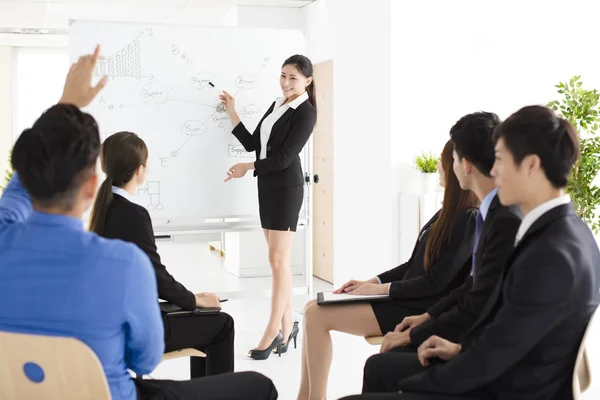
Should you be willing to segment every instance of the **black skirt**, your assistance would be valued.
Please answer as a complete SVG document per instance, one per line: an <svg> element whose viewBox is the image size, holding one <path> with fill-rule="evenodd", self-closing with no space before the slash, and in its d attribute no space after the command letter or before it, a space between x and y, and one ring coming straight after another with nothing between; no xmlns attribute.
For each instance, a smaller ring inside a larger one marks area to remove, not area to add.
<svg viewBox="0 0 600 400"><path fill-rule="evenodd" d="M389 332L393 332L396 326L406 317L425 313L428 310L418 307L411 307L406 305L407 301L405 300L395 300L391 300L372 302L371 306L383 335Z"/></svg>
<svg viewBox="0 0 600 400"><path fill-rule="evenodd" d="M300 212L303 203L304 195L304 186L278 187L265 184L259 177L258 183L259 211L262 229L281 231L296 231Z"/></svg>

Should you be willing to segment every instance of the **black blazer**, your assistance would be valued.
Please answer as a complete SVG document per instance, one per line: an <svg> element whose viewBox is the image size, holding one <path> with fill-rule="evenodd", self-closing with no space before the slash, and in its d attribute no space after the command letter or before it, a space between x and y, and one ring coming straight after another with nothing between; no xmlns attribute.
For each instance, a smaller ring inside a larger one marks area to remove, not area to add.
<svg viewBox="0 0 600 400"><path fill-rule="evenodd" d="M186 310L194 310L196 306L195 295L178 282L169 273L161 262L157 249L150 216L145 208L131 202L119 195L113 194L114 199L108 211L104 236L113 239L118 239L136 244L139 248L147 254L151 261L154 268L157 280L158 294L160 299L170 302Z"/></svg>
<svg viewBox="0 0 600 400"><path fill-rule="evenodd" d="M266 159L258 160L261 150L260 129L265 118L273 112L275 104L274 102L260 121L252 135L241 122L231 131L248 152L255 151L256 156L254 176L258 176L261 181L267 184L278 187L301 186L305 184L299 155L313 131L316 121L316 111L307 99L295 109L290 108L275 122L267 144Z"/></svg>
<svg viewBox="0 0 600 400"><path fill-rule="evenodd" d="M471 256L474 240L476 209L472 208L461 213L454 224L448 243L443 248L441 258L426 271L423 265L427 240L432 226L439 216L439 211L427 222L421 231L410 258L407 262L378 276L382 283L392 282L390 288L390 296L394 299L405 299L407 306L418 308L426 308L432 305L432 296L445 296L454 288L458 286L465 278L471 266Z"/></svg>
<svg viewBox="0 0 600 400"><path fill-rule="evenodd" d="M522 218L522 213L518 207L506 207L501 205L496 195L492 200L483 226L475 257L475 286L472 276L468 276L463 285L451 292L449 296L440 300L427 311L433 317L410 331L411 345L418 346L432 335L437 335L454 342L461 341L479 316L501 276L506 260L514 248L514 240Z"/></svg>
<svg viewBox="0 0 600 400"><path fill-rule="evenodd" d="M571 399L573 369L579 345L590 318L599 303L600 252L593 236L586 224L576 216L572 203L551 209L533 224L508 258L505 270L488 303L469 333L461 354L446 364L433 367L427 371L400 382L399 389L406 391L419 391L441 393L462 393L477 389L487 392L490 399L532 400Z"/></svg>

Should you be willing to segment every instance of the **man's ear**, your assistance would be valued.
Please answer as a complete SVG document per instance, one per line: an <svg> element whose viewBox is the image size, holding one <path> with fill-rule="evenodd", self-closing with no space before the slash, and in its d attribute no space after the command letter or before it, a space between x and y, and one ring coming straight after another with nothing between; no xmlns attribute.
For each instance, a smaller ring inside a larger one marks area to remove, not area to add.
<svg viewBox="0 0 600 400"><path fill-rule="evenodd" d="M467 158L463 157L461 161L462 166L464 174L467 175L471 174L473 170L474 166L473 165Z"/></svg>
<svg viewBox="0 0 600 400"><path fill-rule="evenodd" d="M520 167L520 168L524 168L528 175L529 175L534 172L538 171L542 169L541 161L540 157L536 154L530 154L526 156L525 156L522 161Z"/></svg>
<svg viewBox="0 0 600 400"><path fill-rule="evenodd" d="M95 173L89 177L84 184L82 188L82 193L85 199L88 200L92 200L95 198L98 187L98 177L97 173Z"/></svg>

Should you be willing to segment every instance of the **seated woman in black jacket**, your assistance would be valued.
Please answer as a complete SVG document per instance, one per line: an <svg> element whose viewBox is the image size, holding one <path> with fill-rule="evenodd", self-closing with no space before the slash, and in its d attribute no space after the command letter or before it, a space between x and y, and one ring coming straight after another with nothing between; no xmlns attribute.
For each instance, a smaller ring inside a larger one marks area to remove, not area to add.
<svg viewBox="0 0 600 400"><path fill-rule="evenodd" d="M378 336L394 330L404 317L423 313L440 299L462 284L470 271L478 200L471 192L462 190L453 171L453 144L449 141L444 148L438 168L441 186L445 188L442 208L422 228L410 258L407 262L368 281L350 280L335 293L368 294L389 294L391 299L386 301L319 306L313 299L305 306L301 385L297 399L326 398L328 376L332 358L331 330L363 336Z"/></svg>
<svg viewBox="0 0 600 400"><path fill-rule="evenodd" d="M106 179L101 186L93 208L89 229L106 238L119 239L135 244L148 255L154 267L157 279L158 297L186 310L194 310L198 307L221 307L218 297L212 293L193 294L171 276L162 263L156 245L150 215L145 208L132 202L131 196L146 179L148 151L144 141L132 132L119 132L107 138L102 146L101 157L102 168L106 175ZM234 323L232 317L222 311L216 314L202 315L195 314L172 316L162 313L165 332L165 352L186 348L195 348L207 354L206 358L192 357L190 361L190 373L193 378L230 372L234 371Z"/></svg>

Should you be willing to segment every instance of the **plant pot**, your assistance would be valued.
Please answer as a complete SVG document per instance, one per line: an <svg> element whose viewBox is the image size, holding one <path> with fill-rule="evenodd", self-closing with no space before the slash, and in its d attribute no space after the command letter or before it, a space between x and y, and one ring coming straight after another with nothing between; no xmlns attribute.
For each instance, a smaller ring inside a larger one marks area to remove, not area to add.
<svg viewBox="0 0 600 400"><path fill-rule="evenodd" d="M421 173L422 185L422 190L423 194L434 193L438 191L439 187L439 175L436 173Z"/></svg>

